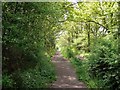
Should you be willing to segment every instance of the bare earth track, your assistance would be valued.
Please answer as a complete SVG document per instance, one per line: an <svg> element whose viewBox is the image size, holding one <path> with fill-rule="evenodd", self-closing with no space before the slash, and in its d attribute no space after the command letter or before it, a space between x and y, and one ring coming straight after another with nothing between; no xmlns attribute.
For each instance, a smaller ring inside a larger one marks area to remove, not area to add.
<svg viewBox="0 0 120 90"><path fill-rule="evenodd" d="M54 63L56 70L57 75L57 79L51 86L51 88L86 88L86 87L84 83L77 80L76 74L74 69L69 61L63 58L62 56L58 51L54 57L53 56L52 62Z"/></svg>

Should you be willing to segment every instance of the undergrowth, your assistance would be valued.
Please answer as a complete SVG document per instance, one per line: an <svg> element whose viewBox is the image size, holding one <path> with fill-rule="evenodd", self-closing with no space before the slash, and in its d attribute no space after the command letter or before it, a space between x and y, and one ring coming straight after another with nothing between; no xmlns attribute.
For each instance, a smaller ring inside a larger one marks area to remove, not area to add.
<svg viewBox="0 0 120 90"><path fill-rule="evenodd" d="M91 78L91 76L88 69L89 67L88 62L89 61L85 60L84 61L74 57L70 59L71 62L74 67L75 67L78 79L79 80L84 82L88 88L97 88L103 86L101 84L105 83L103 82L98 78Z"/></svg>
<svg viewBox="0 0 120 90"><path fill-rule="evenodd" d="M51 83L55 80L56 80L55 72L54 67L55 66L51 63L50 59L46 58L42 59L41 59L36 67L34 68L29 69L25 70L21 71L23 70L18 70L15 72L9 75L7 74L3 74L2 80L3 88L5 87L6 88L48 88L50 83Z"/></svg>
<svg viewBox="0 0 120 90"><path fill-rule="evenodd" d="M67 56L67 57L71 62L75 68L76 70L77 75L79 80L84 82L87 86L89 88L100 88L113 90L119 90L120 88L120 59L117 48L117 44L116 40L112 41L112 38L107 40L105 39L107 38L104 38L97 41L95 46L91 47L91 51L88 56L87 54L85 58L85 59L80 60L82 59L75 57L77 56L73 53L72 49L66 50L66 54L66 55L64 55L65 53L63 53L63 57L64 56Z"/></svg>

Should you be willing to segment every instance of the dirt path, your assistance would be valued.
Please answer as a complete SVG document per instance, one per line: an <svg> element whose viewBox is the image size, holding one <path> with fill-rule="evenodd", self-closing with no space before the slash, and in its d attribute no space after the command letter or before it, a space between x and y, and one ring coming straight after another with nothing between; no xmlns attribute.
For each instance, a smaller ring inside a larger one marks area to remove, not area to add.
<svg viewBox="0 0 120 90"><path fill-rule="evenodd" d="M86 88L86 87L83 83L78 81L76 77L76 74L74 69L69 61L63 58L59 52L58 51L54 57L53 57L52 61L54 64L56 68L57 76L57 80L52 84L51 88Z"/></svg>

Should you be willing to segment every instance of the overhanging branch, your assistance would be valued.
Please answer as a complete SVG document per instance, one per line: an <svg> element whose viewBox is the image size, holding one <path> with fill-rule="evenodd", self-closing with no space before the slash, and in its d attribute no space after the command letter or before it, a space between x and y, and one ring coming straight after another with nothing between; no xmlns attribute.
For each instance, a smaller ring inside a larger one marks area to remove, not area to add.
<svg viewBox="0 0 120 90"><path fill-rule="evenodd" d="M89 20L86 22L92 22L101 26L105 29L108 30L108 28L101 24L95 21Z"/></svg>
<svg viewBox="0 0 120 90"><path fill-rule="evenodd" d="M63 21L59 21L57 22L62 22L60 23L67 21L80 22L85 22L83 23L92 22L103 27L104 29L108 30L107 26L106 28L103 24L101 24L98 22L91 20L85 20L81 21L69 20L61 20Z"/></svg>

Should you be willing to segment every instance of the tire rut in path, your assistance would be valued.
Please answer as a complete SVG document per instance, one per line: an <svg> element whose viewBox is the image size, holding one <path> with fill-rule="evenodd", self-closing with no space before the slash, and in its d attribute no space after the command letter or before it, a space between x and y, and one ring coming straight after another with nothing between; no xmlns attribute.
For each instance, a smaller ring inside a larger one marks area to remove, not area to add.
<svg viewBox="0 0 120 90"><path fill-rule="evenodd" d="M84 83L77 80L75 71L70 62L62 57L62 56L58 51L57 54L53 57L52 61L55 66L57 75L57 80L52 84L50 88L86 88L86 87Z"/></svg>

